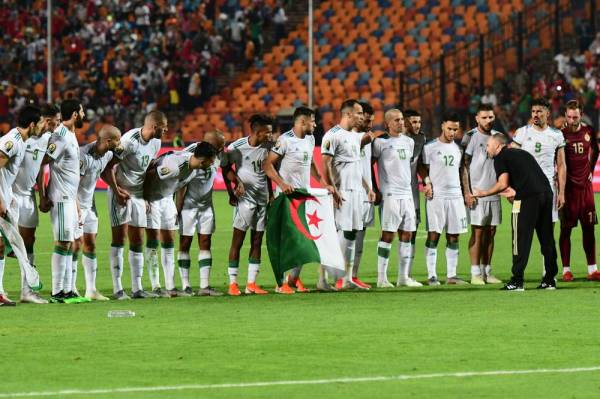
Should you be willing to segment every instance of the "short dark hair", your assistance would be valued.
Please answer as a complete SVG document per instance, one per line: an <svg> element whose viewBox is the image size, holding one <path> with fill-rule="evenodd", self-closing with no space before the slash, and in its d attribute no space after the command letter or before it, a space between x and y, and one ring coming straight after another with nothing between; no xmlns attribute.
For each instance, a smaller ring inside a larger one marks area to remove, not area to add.
<svg viewBox="0 0 600 399"><path fill-rule="evenodd" d="M421 117L421 114L417 111L413 109L408 109L403 112L403 114L404 118L417 117Z"/></svg>
<svg viewBox="0 0 600 399"><path fill-rule="evenodd" d="M565 107L567 111L568 110L570 109L574 110L576 109L582 111L582 107L578 100L571 100L567 102Z"/></svg>
<svg viewBox="0 0 600 399"><path fill-rule="evenodd" d="M216 156L217 152L217 151L214 146L207 142L197 142L194 151L194 157L198 158L202 157L206 158L210 158Z"/></svg>
<svg viewBox="0 0 600 399"><path fill-rule="evenodd" d="M161 111L157 110L152 110L145 115L145 119L150 118L153 122L166 121L168 120L166 114Z"/></svg>
<svg viewBox="0 0 600 399"><path fill-rule="evenodd" d="M253 114L249 119L250 126L252 130L252 131L256 131L259 127L273 125L273 120L270 116L263 114Z"/></svg>
<svg viewBox="0 0 600 399"><path fill-rule="evenodd" d="M80 110L81 104L78 100L74 99L66 99L61 103L60 108L61 117L63 121L68 120L70 120L72 115L74 112L78 112Z"/></svg>
<svg viewBox="0 0 600 399"><path fill-rule="evenodd" d="M53 117L61 111L59 109L56 105L49 103L42 105L41 110L41 115L44 117Z"/></svg>
<svg viewBox="0 0 600 399"><path fill-rule="evenodd" d="M507 145L509 141L509 137L506 135L502 133L498 133L492 136L492 138L496 140L501 144L503 145Z"/></svg>
<svg viewBox="0 0 600 399"><path fill-rule="evenodd" d="M293 120L296 121L299 117L303 116L310 117L314 115L315 115L315 111L312 109L308 107L301 106L296 108L293 115Z"/></svg>
<svg viewBox="0 0 600 399"><path fill-rule="evenodd" d="M442 119L442 123L449 122L460 122L461 119L457 113L447 113L443 115Z"/></svg>
<svg viewBox="0 0 600 399"><path fill-rule="evenodd" d="M477 109L477 113L484 111L494 111L493 105L488 103L480 103Z"/></svg>
<svg viewBox="0 0 600 399"><path fill-rule="evenodd" d="M28 128L31 123L37 124L41 117L41 110L37 107L30 105L26 105L28 106L23 107L19 113L17 119L17 126L21 128Z"/></svg>
<svg viewBox="0 0 600 399"><path fill-rule="evenodd" d="M370 115L373 115L374 113L373 107L367 102L363 101L359 101L359 103L361 106L363 110L363 113Z"/></svg>
<svg viewBox="0 0 600 399"><path fill-rule="evenodd" d="M542 97L538 98L536 98L532 100L531 104L531 108L533 108L535 106L539 106L544 107L549 109L550 108L550 104L546 98Z"/></svg>
<svg viewBox="0 0 600 399"><path fill-rule="evenodd" d="M355 99L347 99L342 103L340 108L340 112L342 112L348 108L353 108L355 104L361 104Z"/></svg>

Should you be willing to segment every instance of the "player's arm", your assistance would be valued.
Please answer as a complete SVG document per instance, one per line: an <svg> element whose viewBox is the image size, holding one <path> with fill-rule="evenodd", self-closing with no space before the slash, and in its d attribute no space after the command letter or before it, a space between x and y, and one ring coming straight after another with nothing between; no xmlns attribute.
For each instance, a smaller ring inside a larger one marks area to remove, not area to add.
<svg viewBox="0 0 600 399"><path fill-rule="evenodd" d="M344 200L343 198L333 183L333 156L328 154L322 154L323 171L322 180L325 186L331 186L334 190L334 206L339 207Z"/></svg>
<svg viewBox="0 0 600 399"><path fill-rule="evenodd" d="M108 163L104 170L102 171L101 176L105 183L110 187L117 198L117 202L121 205L125 205L127 200L129 199L129 194L126 190L119 187L115 175L114 166L120 162L119 158L113 157Z"/></svg>
<svg viewBox="0 0 600 399"><path fill-rule="evenodd" d="M589 176L590 181L592 181L596 164L597 163L600 152L598 146L598 137L592 136L591 141L590 168L591 166L590 177Z"/></svg>
<svg viewBox="0 0 600 399"><path fill-rule="evenodd" d="M364 134L361 139L361 148L371 143L377 138L385 134L385 132L384 131L381 131L377 132L369 132Z"/></svg>
<svg viewBox="0 0 600 399"><path fill-rule="evenodd" d="M178 215L181 215L181 213L183 206L186 193L187 193L188 187L187 185L186 185L177 190L176 195L175 202Z"/></svg>
<svg viewBox="0 0 600 399"><path fill-rule="evenodd" d="M372 190L364 176L363 176L361 180L362 181L362 185L365 190L367 193L368 201L372 203L375 202L376 198L376 195L374 191Z"/></svg>
<svg viewBox="0 0 600 399"><path fill-rule="evenodd" d="M506 171L498 177L497 181L494 186L487 190L479 190L475 189L473 195L476 198L486 197L498 194L506 190L509 186L509 175Z"/></svg>
<svg viewBox="0 0 600 399"><path fill-rule="evenodd" d="M46 213L51 209L53 205L51 201L48 196L48 188L51 183L51 171L49 171L49 176L47 184L45 178L45 166L51 163L55 160L46 153L44 156L40 166L37 179L39 197L40 199L38 207L41 212Z"/></svg>
<svg viewBox="0 0 600 399"><path fill-rule="evenodd" d="M375 171L375 163L377 162L377 158L373 157L371 159L371 179L372 189L375 194L375 199L374 203L375 205L379 205L381 203L382 197L378 184Z"/></svg>
<svg viewBox="0 0 600 399"><path fill-rule="evenodd" d="M143 186L143 198L147 201L149 201L149 195L153 186L158 178L156 164L153 164L152 167L148 168L145 175Z"/></svg>
<svg viewBox="0 0 600 399"><path fill-rule="evenodd" d="M417 173L421 178L423 182L424 188L424 194L427 199L431 199L433 195L433 190L431 180L429 176L429 164L427 164L423 161L423 157L421 156L418 161L417 168Z"/></svg>
<svg viewBox="0 0 600 399"><path fill-rule="evenodd" d="M311 170L310 172L312 177L316 179L323 188L327 189L329 193L333 195L334 200L334 204L340 201L340 198L338 193L332 185L326 184L313 158L311 161Z"/></svg>
<svg viewBox="0 0 600 399"><path fill-rule="evenodd" d="M9 160L8 156L2 152L0 152L0 168L4 168ZM7 204L4 204L1 198L0 199L0 217L6 217L7 211Z"/></svg>
<svg viewBox="0 0 600 399"><path fill-rule="evenodd" d="M472 208L475 204L476 200L473 196L471 191L470 180L470 166L472 157L465 152L463 155L463 162L461 162L460 174L461 178L461 182L463 193L465 203L468 208Z"/></svg>
<svg viewBox="0 0 600 399"><path fill-rule="evenodd" d="M285 182L274 166L281 158L281 156L275 152L271 151L266 158L263 164L263 169L268 179L269 179L280 187L283 193L288 194L292 193L294 190L293 186ZM271 187L270 183L268 187Z"/></svg>
<svg viewBox="0 0 600 399"><path fill-rule="evenodd" d="M557 205L557 209L561 209L565 202L565 195L566 177L567 173L566 168L565 151L563 146L557 150L556 162L557 164L558 184Z"/></svg>

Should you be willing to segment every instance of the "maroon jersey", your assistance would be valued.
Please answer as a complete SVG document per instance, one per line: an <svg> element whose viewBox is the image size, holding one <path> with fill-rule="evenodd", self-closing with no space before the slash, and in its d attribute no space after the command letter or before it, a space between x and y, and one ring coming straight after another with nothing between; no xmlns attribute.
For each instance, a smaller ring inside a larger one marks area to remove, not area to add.
<svg viewBox="0 0 600 399"><path fill-rule="evenodd" d="M567 172L567 186L585 187L587 185L591 184L589 177L593 169L591 164L592 152L592 146L597 146L596 141L595 134L592 128L588 126L581 125L579 130L573 134L568 128L563 128L562 132L566 142L565 153Z"/></svg>

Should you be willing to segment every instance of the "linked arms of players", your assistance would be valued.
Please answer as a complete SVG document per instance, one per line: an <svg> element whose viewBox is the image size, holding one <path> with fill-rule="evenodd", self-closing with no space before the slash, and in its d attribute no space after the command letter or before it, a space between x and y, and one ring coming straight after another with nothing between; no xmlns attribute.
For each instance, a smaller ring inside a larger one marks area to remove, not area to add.
<svg viewBox="0 0 600 399"><path fill-rule="evenodd" d="M116 195L117 201L120 205L125 205L130 196L128 192L118 186L116 179L114 170L114 166L119 162L118 158L113 157L102 172L101 177Z"/></svg>
<svg viewBox="0 0 600 399"><path fill-rule="evenodd" d="M427 199L431 199L433 196L433 189L430 177L429 176L429 165L422 163L422 157L419 157L417 168L417 172L423 181L424 187L424 194Z"/></svg>
<svg viewBox="0 0 600 399"><path fill-rule="evenodd" d="M469 208L473 208L476 203L476 199L473 195L471 191L470 176L470 171L469 171L472 158L469 154L463 153L463 161L460 170L461 182L463 193L465 205Z"/></svg>

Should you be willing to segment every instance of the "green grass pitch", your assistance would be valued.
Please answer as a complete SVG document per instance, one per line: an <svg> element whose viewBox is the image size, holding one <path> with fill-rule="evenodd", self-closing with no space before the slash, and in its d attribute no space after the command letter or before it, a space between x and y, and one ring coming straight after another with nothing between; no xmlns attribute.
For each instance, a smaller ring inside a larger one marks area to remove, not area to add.
<svg viewBox="0 0 600 399"><path fill-rule="evenodd" d="M468 377L443 376L403 380L373 381L370 377L443 373L594 367L600 365L600 285L585 281L586 268L579 232L574 230L572 268L577 280L572 284L559 283L557 292L539 292L534 289L542 270L539 248L535 242L527 271L527 290L523 293L500 292L498 286L373 290L369 292L253 296L210 298L200 297L66 305L24 305L0 309L0 353L2 357L0 399L12 393L51 392L74 389L77 393L29 396L61 398L359 398L363 397L392 398L405 397L444 398L484 397L488 398L537 397L599 398L600 394L600 371L536 374L483 375ZM232 212L223 193L216 193L217 231L213 239L213 285L224 290L227 284L226 263L230 240ZM110 232L105 193L96 193L100 219L98 288L105 294L112 293L108 262ZM328 379L367 378L353 383L330 382L319 384L205 387L160 391L110 391L124 388ZM493 265L499 278L508 279L511 258L510 207L504 203L504 224L499 228ZM43 295L47 297L50 284L51 230L48 216L43 214L36 247L38 267L46 286ZM375 283L377 227L369 230L360 274L367 282ZM18 299L18 269L15 261L8 259L4 281L11 298ZM421 282L426 277L423 253L424 231L419 232L415 275ZM259 283L272 291L274 280L265 249ZM467 233L461 239L459 275L469 277ZM129 309L137 313L133 319L107 319L108 310ZM316 279L316 265L307 265L302 279L313 287ZM438 275L445 276L444 242L442 238L438 263ZM390 264L390 281L395 281L397 260L395 243ZM243 250L240 281L245 282L247 248ZM192 280L197 289L198 268L192 268ZM83 290L83 270L79 268L78 287ZM129 268L126 264L124 284L129 289ZM143 284L150 286L146 275Z"/></svg>

